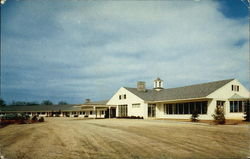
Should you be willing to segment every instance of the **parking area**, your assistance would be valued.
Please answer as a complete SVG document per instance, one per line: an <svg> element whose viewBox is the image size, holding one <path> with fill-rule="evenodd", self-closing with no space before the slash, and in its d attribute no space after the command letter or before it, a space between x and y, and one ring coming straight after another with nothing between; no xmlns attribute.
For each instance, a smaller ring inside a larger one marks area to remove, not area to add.
<svg viewBox="0 0 250 159"><path fill-rule="evenodd" d="M38 159L61 158L65 159L76 158L80 159L84 158L89 159L113 159L122 158L126 159L135 158L135 159L164 158L245 158L250 155L250 149L249 151L250 141L249 124L233 125L212 125L204 123L196 124L198 123L161 120L120 119L81 119L60 117L60 118L53 117L45 118L45 123L14 125L10 125L0 129L0 144L1 152L5 157L13 159L22 157L27 158Z"/></svg>

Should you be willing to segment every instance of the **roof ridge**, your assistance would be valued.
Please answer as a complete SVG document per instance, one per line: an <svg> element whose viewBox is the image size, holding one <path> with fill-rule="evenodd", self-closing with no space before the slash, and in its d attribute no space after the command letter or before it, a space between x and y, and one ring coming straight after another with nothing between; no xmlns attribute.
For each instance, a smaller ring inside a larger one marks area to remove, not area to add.
<svg viewBox="0 0 250 159"><path fill-rule="evenodd" d="M232 79L234 78L230 79L221 80L217 81L207 82L202 83L194 84L183 86L178 87L168 88L166 89L173 89L187 87L194 86L208 84L215 83L219 82L228 81L227 83L235 79Z"/></svg>
<svg viewBox="0 0 250 159"><path fill-rule="evenodd" d="M207 82L202 83L194 84L184 86L169 88L164 88L165 90L172 89L180 88L193 86L206 84L217 83L215 82L229 81L227 83L235 79L233 78L229 79L221 80L217 81ZM135 87L123 87L126 88L137 89ZM148 90L153 90L151 89L145 89Z"/></svg>

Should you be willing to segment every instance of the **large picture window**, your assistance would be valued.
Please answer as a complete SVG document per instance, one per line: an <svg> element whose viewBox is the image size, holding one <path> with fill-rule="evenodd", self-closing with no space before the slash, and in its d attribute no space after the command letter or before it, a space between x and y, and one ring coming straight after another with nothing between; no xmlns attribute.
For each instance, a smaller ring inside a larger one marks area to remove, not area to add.
<svg viewBox="0 0 250 159"><path fill-rule="evenodd" d="M194 110L197 110L199 114L207 114L207 101L203 101L199 102L194 102L184 103L168 104L164 104L164 114L192 114Z"/></svg>
<svg viewBox="0 0 250 159"><path fill-rule="evenodd" d="M244 101L230 101L230 112L244 112Z"/></svg>
<svg viewBox="0 0 250 159"><path fill-rule="evenodd" d="M127 115L127 105L118 105L118 116L121 117L126 117Z"/></svg>

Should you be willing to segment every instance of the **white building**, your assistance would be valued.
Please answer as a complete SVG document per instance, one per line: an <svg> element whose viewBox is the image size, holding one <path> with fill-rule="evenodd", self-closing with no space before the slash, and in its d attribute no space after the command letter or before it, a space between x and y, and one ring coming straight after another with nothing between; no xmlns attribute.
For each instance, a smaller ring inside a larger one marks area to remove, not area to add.
<svg viewBox="0 0 250 159"><path fill-rule="evenodd" d="M200 84L192 85L183 87L163 89L163 80L157 78L154 82L154 89L146 89L145 82L138 82L136 88L121 87L107 103L107 105L116 105L116 117L135 116L141 116L145 118L158 118L181 119L190 119L191 115L194 110L197 110L199 114L199 119L204 119L209 120L213 119L212 115L214 112L217 106L223 106L226 119L243 119L244 109L244 105L247 100L249 100L249 92L239 81L235 79L231 79Z"/></svg>
<svg viewBox="0 0 250 159"><path fill-rule="evenodd" d="M154 89L146 89L146 83L141 81L137 83L137 88L121 87L110 100L93 102L87 99L84 104L70 105L24 106L4 106L0 107L0 115L11 113L24 113L32 115L50 116L54 116L57 114L60 116L82 117L95 118L105 118L122 117L139 116L145 118L158 118L181 119L189 119L194 110L197 110L199 114L199 119L211 120L217 106L223 107L226 119L243 119L245 101L249 100L249 92L240 82L235 79L231 79L181 87L164 89L163 86L163 80L158 78L153 82Z"/></svg>

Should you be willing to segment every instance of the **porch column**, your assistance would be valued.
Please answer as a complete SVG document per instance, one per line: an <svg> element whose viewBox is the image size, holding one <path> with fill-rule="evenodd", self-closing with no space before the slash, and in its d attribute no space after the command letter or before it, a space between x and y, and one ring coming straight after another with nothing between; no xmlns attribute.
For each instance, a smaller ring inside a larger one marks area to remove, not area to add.
<svg viewBox="0 0 250 159"><path fill-rule="evenodd" d="M95 117L96 119L97 117L96 107L94 105L94 109Z"/></svg>

